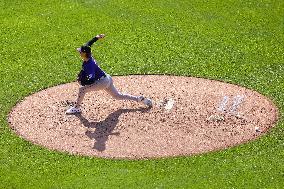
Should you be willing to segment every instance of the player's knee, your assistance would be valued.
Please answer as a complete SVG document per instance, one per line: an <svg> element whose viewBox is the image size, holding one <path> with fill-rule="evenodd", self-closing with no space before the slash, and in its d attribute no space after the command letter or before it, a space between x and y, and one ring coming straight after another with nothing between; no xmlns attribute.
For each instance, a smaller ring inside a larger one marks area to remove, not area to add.
<svg viewBox="0 0 284 189"><path fill-rule="evenodd" d="M79 88L79 92L80 94L84 94L86 90L84 89L86 88L81 87L83 88Z"/></svg>

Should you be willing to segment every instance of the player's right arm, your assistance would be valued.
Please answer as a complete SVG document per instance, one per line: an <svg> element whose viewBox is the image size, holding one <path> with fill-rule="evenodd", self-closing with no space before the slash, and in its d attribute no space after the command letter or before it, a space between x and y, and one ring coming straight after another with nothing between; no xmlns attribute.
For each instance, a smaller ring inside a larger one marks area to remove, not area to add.
<svg viewBox="0 0 284 189"><path fill-rule="evenodd" d="M93 44L94 43L98 40L105 37L105 34L99 34L97 35L85 44L85 46L90 46L90 48Z"/></svg>

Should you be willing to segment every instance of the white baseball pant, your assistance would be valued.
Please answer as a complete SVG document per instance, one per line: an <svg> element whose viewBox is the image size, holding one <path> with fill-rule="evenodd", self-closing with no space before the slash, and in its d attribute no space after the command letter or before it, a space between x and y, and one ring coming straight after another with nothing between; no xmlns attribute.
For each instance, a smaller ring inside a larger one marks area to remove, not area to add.
<svg viewBox="0 0 284 189"><path fill-rule="evenodd" d="M113 83L112 77L110 75L106 74L106 77L103 78L94 82L94 83L90 85L80 86L77 100L75 108L79 108L84 98L85 94L89 92L94 91L104 90L109 94L115 99L120 100L130 100L138 102L138 96L134 96L127 94L123 94L118 91L115 87Z"/></svg>

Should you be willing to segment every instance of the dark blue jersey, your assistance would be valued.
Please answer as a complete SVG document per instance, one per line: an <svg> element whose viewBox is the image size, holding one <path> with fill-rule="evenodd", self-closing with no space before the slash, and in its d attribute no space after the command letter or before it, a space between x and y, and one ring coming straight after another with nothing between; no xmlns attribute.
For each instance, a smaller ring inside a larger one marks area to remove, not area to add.
<svg viewBox="0 0 284 189"><path fill-rule="evenodd" d="M79 80L80 80L82 85L88 85L93 83L97 80L101 78L102 76L106 76L105 72L97 65L95 60L91 57L88 61L83 61L82 65L82 69L80 73Z"/></svg>
<svg viewBox="0 0 284 189"><path fill-rule="evenodd" d="M101 78L102 76L106 76L105 72L99 67L93 57L92 57L87 60L88 61L83 61L82 65L82 69L78 75L78 80L80 81L81 85L88 85L93 83L97 80ZM99 38L95 37L94 38L87 42L85 45L91 47L98 39Z"/></svg>
<svg viewBox="0 0 284 189"><path fill-rule="evenodd" d="M103 72L102 69L97 65L95 60L91 57L88 61L84 61L82 65L82 69L85 71L86 75L87 78L88 76L88 79L93 79L97 80L103 76L105 76L104 70Z"/></svg>

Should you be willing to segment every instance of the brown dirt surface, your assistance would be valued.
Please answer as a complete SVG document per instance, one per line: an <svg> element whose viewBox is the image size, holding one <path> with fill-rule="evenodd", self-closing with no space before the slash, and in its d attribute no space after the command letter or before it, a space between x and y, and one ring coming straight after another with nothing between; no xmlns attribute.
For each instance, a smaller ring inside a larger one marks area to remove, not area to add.
<svg viewBox="0 0 284 189"><path fill-rule="evenodd" d="M65 111L76 101L78 89L78 83L70 83L49 88L27 97L13 108L9 115L8 120L12 129L23 138L34 143L45 147L49 149L67 152L73 154L120 159L141 159L191 155L228 148L257 138L262 135L275 124L278 118L278 111L271 101L264 96L254 91L233 84L199 78L174 76L152 75L135 75L131 76L119 76L113 77L114 83L119 90L137 96L141 94L153 100L153 107L150 109L136 102L114 100L108 94L103 91L87 93L83 102L82 114L74 115L66 115Z"/></svg>

